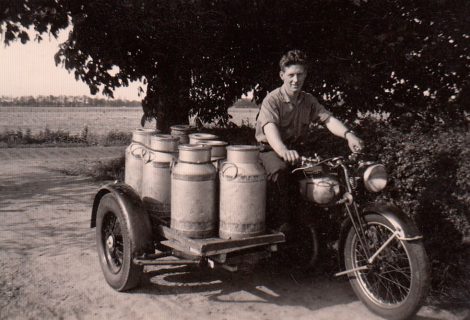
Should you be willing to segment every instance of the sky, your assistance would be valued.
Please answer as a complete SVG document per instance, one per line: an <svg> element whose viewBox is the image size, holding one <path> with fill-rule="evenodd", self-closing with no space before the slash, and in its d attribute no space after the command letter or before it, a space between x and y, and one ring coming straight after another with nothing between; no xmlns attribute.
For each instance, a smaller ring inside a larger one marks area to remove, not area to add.
<svg viewBox="0 0 470 320"><path fill-rule="evenodd" d="M54 60L54 55L58 50L58 45L66 39L66 32L63 32L58 39L45 35L40 43L30 41L24 45L19 42L15 42L6 47L0 39L0 96L55 95L64 95L77 96L84 95L91 96L90 92L87 85L80 81L75 80L73 73L70 73L61 66L56 66ZM132 83L129 87L116 89L114 94L115 98L134 100L142 100L138 96L138 87L141 83ZM103 95L96 95L97 98L103 98Z"/></svg>

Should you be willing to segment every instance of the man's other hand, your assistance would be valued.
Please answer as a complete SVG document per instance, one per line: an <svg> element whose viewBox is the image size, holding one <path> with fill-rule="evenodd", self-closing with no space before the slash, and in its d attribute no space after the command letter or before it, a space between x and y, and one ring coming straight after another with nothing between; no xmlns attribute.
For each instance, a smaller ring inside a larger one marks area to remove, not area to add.
<svg viewBox="0 0 470 320"><path fill-rule="evenodd" d="M351 151L354 152L361 152L364 148L364 144L363 140L362 140L355 135L353 134L349 134L346 136L348 143L348 145Z"/></svg>
<svg viewBox="0 0 470 320"><path fill-rule="evenodd" d="M291 163L289 164L294 164L298 162L300 159L300 157L297 151L295 150L290 150L286 149L282 151L281 151L280 155L283 159L285 161Z"/></svg>

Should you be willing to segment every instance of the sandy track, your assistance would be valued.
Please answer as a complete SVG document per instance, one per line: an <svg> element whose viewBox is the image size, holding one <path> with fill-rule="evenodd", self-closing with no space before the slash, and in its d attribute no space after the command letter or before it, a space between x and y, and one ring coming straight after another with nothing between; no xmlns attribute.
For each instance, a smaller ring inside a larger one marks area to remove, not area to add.
<svg viewBox="0 0 470 320"><path fill-rule="evenodd" d="M106 284L100 269L95 248L94 229L89 229L89 223L92 200L99 184L87 178L64 176L57 170L81 160L117 156L122 152L122 148L106 149L76 148L60 150L16 149L0 150L0 319L7 319L237 319L378 319L357 301L347 282L318 275L309 275L270 268L259 269L249 274L233 274L223 271L206 272L192 267L166 267L146 269L145 278L141 287L129 293L117 293ZM463 319L465 314L455 315L446 311L433 311L428 308L423 308L416 319Z"/></svg>

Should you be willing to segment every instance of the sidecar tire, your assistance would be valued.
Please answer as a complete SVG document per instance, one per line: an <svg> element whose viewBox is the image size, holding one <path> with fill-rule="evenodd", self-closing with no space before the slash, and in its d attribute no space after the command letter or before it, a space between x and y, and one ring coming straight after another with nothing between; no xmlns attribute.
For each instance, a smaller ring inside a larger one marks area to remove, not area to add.
<svg viewBox="0 0 470 320"><path fill-rule="evenodd" d="M390 242L388 255L380 254L372 266L366 271L357 271L349 274L350 283L356 295L371 311L385 318L397 320L410 318L418 311L428 291L430 279L428 259L421 240L407 241L397 239ZM377 247L396 230L388 220L378 214L368 214L363 217L368 225L367 230L372 230L373 235L370 239L380 242ZM360 245L354 229L352 227L346 239L344 255L346 269L350 270L366 264L358 249ZM405 281L394 288L393 284L401 280ZM402 300L393 300L395 292ZM377 278L377 285L374 289L374 282ZM386 283L392 283L389 287ZM380 264L383 259L384 263Z"/></svg>
<svg viewBox="0 0 470 320"><path fill-rule="evenodd" d="M127 226L125 217L118 203L112 194L107 194L102 197L97 211L96 224L96 237L99 261L105 278L108 284L114 289L120 292L129 290L136 287L140 282L143 272L143 266L135 265L132 261L133 254L129 232L129 227Z"/></svg>

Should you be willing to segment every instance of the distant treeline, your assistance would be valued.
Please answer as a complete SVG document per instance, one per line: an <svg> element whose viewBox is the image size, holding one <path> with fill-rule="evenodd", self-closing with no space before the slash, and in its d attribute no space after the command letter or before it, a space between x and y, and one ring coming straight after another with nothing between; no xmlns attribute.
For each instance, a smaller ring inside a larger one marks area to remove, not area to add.
<svg viewBox="0 0 470 320"><path fill-rule="evenodd" d="M132 106L141 107L141 101L118 99L93 98L86 96L66 96L62 95L58 96L43 96L24 96L18 97L0 96L0 106L68 106L72 107L87 106Z"/></svg>

